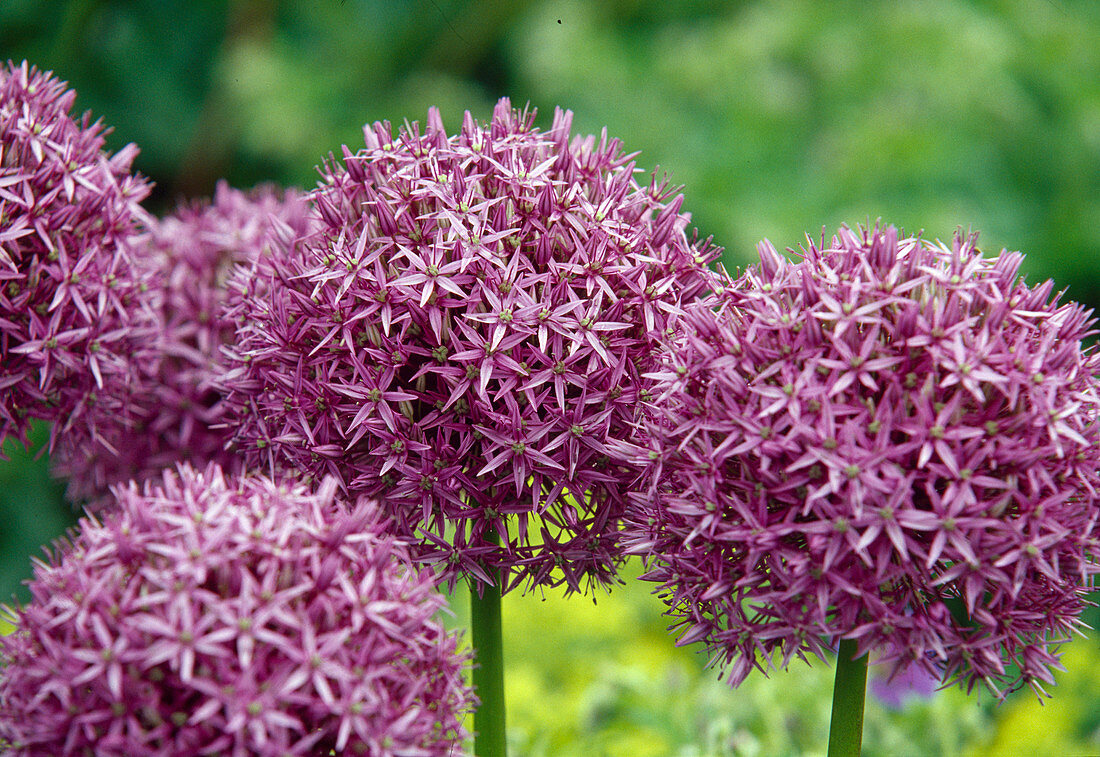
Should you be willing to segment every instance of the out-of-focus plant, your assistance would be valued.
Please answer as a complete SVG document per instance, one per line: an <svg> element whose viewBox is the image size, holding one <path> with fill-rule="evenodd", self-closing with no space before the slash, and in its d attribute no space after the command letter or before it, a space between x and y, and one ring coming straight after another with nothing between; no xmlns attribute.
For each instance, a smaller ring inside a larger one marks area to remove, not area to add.
<svg viewBox="0 0 1100 757"><path fill-rule="evenodd" d="M670 644L660 612L664 605L636 577L643 571L640 562L630 560L622 575L628 582L594 603L528 593L504 605L504 638L509 650L507 699L511 752L520 757L583 757L594 753L617 757L723 757L824 755L823 741L827 738L832 670L826 665L801 666L766 677L753 675L737 690L718 680L704 653ZM865 717L864 755L918 757L926 754L963 755L991 731L1000 713L987 696L968 697L956 688L906 702L901 710L890 709L870 696ZM451 604L462 610L462 596L456 592ZM872 675L886 674L885 667L872 665ZM1063 700L1057 696L1045 706L1061 706ZM1038 736L1029 736L1023 743L1034 743ZM546 708L550 698L559 706Z"/></svg>

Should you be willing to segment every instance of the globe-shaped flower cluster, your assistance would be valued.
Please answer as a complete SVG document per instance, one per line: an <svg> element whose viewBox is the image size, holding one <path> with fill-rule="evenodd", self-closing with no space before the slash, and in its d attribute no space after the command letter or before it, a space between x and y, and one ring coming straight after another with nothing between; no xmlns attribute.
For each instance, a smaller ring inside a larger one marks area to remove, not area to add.
<svg viewBox="0 0 1100 757"><path fill-rule="evenodd" d="M69 113L76 95L64 83L23 63L0 66L0 437L25 433L28 418L62 421L71 426L83 417L78 411L91 393L112 381L127 382L126 357L141 349L145 340L131 330L128 315L136 306L144 283L135 275L124 243L148 218L138 203L148 194L148 185L129 171L137 149L131 144L112 156L103 150L105 129L86 114L77 121Z"/></svg>
<svg viewBox="0 0 1100 757"><path fill-rule="evenodd" d="M101 505L111 484L148 480L179 461L201 466L216 461L225 471L240 470L239 458L225 447L230 434L220 425L224 406L213 382L218 375L222 347L234 338L234 325L223 314L228 278L235 265L248 265L261 256L283 255L287 246L304 233L307 204L299 192L262 187L246 194L221 182L211 202L187 204L165 218L154 221L145 233L129 242L131 257L146 286L146 293L129 315L155 349L137 352L128 359L130 382L111 382L97 395L111 398L88 407L93 434L81 425L58 438L53 459L55 472L69 480L69 498Z"/></svg>
<svg viewBox="0 0 1100 757"><path fill-rule="evenodd" d="M473 699L462 677L467 659L433 616L445 603L429 574L416 570L385 530L372 502L344 509L333 502L336 485L328 480L314 494L298 484L276 485L264 478L227 479L214 465L201 472L185 466L143 489L114 489L119 505L102 521L85 518L78 534L47 563L40 563L30 587L33 602L13 612L14 634L0 638L0 744L19 756L93 754L102 756L222 754L272 755L366 754L371 755L449 755L461 748L463 718Z"/></svg>
<svg viewBox="0 0 1100 757"><path fill-rule="evenodd" d="M753 669L856 639L860 653L875 650L900 671L915 663L944 681L1011 687L1049 683L1059 641L1075 628L1094 572L1100 432L1097 352L1081 347L1093 324L1087 311L1073 303L1059 305L1050 282L1029 289L1017 276L1020 253L983 258L972 237L957 236L950 247L899 236L893 227L858 231L842 228L831 244L811 242L794 264L763 242L760 263L711 302L692 309L669 354L640 459L649 461L648 474L638 486L624 544L651 559L649 579L659 582L682 634L681 644L704 639L736 685Z"/></svg>
<svg viewBox="0 0 1100 757"><path fill-rule="evenodd" d="M663 334L682 306L709 286L706 263L717 251L684 235L688 219L664 182L637 183L633 161L607 136L570 139L571 113L558 111L548 133L533 127L533 113L516 111L503 99L485 127L466 114L460 133L448 137L437 111L430 111L425 129L410 125L394 136L388 123L365 128L366 149L327 165L321 186L311 195L321 227L285 258L264 260L237 281L230 313L239 323L226 383L236 441L251 466L334 475L350 493L381 496L402 535L419 543L420 558L437 563L451 581L463 574L494 584L492 569L503 570L502 591L521 585L560 585L572 590L611 579L618 556L616 527L624 502L606 443L628 431L650 381L643 378L654 358L653 336Z"/></svg>

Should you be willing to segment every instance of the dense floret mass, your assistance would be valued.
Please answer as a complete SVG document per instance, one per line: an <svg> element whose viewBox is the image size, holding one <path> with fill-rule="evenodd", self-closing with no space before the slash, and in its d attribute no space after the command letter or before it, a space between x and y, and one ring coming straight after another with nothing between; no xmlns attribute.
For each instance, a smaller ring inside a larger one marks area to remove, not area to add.
<svg viewBox="0 0 1100 757"><path fill-rule="evenodd" d="M239 457L225 447L230 436L222 425L222 396L215 386L222 346L234 339L234 324L224 316L226 282L235 265L249 265L262 256L284 255L288 246L305 233L307 204L300 192L263 187L246 194L221 182L212 201L185 205L169 216L153 222L147 231L130 243L132 259L149 285L141 307L131 314L131 322L139 324L154 349L134 354L129 361L130 383L109 383L99 395L118 395L88 408L95 421L59 437L53 458L56 473L68 479L70 498L100 505L110 485L132 480L145 481L181 461L200 466L216 461L226 471L240 469Z"/></svg>
<svg viewBox="0 0 1100 757"><path fill-rule="evenodd" d="M861 652L875 650L899 671L914 663L948 683L1042 687L1057 664L1057 646L1076 626L1094 573L1100 438L1097 352L1081 344L1092 332L1090 313L1074 303L1059 304L1049 281L1031 289L1018 278L1019 252L984 259L971 237L957 235L950 247L902 237L892 228L854 231L843 227L830 244L809 242L800 260L791 263L764 242L760 262L722 294L688 314L660 375L660 398L637 458L650 461L624 537L630 551L646 554L682 634L680 643L705 640L736 685L754 668L835 647L840 639L856 639Z"/></svg>
<svg viewBox="0 0 1100 757"><path fill-rule="evenodd" d="M297 484L277 485L262 477L230 479L212 465L202 472L184 466L156 484L113 490L120 502L105 519L85 518L71 544L62 544L51 561L37 565L30 604L13 612L14 634L0 638L0 744L6 754L49 757L90 754L106 757L201 754L281 755L451 755L461 750L462 720L473 698L462 678L467 659L433 616L445 604L430 575L416 569L384 529L373 502L347 508L334 504L335 483L328 480L314 493Z"/></svg>
<svg viewBox="0 0 1100 757"><path fill-rule="evenodd" d="M130 144L112 156L103 150L106 130L86 114L78 120L69 115L76 95L64 83L23 63L0 66L0 436L25 434L28 419L61 420L70 425L83 419L77 410L107 382L127 382L126 359L144 340L130 328L129 315L138 306L144 282L135 275L124 243L148 218L138 203L148 194L148 183L129 172L137 148Z"/></svg>
<svg viewBox="0 0 1100 757"><path fill-rule="evenodd" d="M251 465L334 475L350 493L379 496L395 517L397 526L452 582L461 574L494 584L493 570L503 570L502 587L564 584L571 591L611 580L618 559L617 523L625 502L606 445L635 423L637 402L646 395L655 335L662 334L682 308L708 286L707 263L718 251L687 236L681 200L661 181L638 184L634 164L615 139L570 137L571 113L558 111L548 133L533 127L533 113L516 111L503 99L485 127L467 113L460 133L448 137L437 111L431 110L423 133L414 123L394 136L388 123L365 128L366 148L327 165L321 187L312 195L321 228L293 256L261 265L240 279L232 312L239 325L227 382L236 439Z"/></svg>

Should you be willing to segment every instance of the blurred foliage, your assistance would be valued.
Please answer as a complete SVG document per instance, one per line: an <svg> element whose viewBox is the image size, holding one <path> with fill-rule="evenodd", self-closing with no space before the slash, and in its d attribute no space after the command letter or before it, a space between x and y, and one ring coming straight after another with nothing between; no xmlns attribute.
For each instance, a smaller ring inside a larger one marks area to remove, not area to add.
<svg viewBox="0 0 1100 757"><path fill-rule="evenodd" d="M316 179L313 167L328 152L360 143L360 126L376 119L422 119L429 104L439 105L447 125L456 129L465 108L485 119L499 95L538 106L545 125L555 105L574 109L577 129L620 136L648 171L658 164L687 189L687 203L701 229L727 247L732 264L749 261L756 241L767 235L779 246L798 245L804 233L879 218L944 239L958 226L982 230L990 247L1024 249L1032 276L1053 276L1078 299L1100 303L1100 5L1090 0L961 0L712 2L655 0L534 2L435 0L202 1L170 0L97 1L7 0L0 6L0 50L56 70L80 92L79 103L115 126L114 146L133 140L143 149L137 165L157 182L161 207L182 195L208 195L220 176L243 188L264 180L308 186Z"/></svg>
<svg viewBox="0 0 1100 757"><path fill-rule="evenodd" d="M1100 649L1093 638L1076 641L1068 646L1062 662L1067 671L1059 676L1057 687L1052 690L1053 698L1042 702L1030 696L1022 696L1007 704L998 714L1000 726L973 745L967 753L970 757L998 757L1003 755L1026 754L1038 757L1061 757L1065 755L1088 755L1100 753L1100 701L1095 694L1100 680Z"/></svg>
<svg viewBox="0 0 1100 757"><path fill-rule="evenodd" d="M651 585L635 580L641 565L632 560L624 574L626 584L592 600L578 595L565 599L553 593L506 597L502 607L505 640L506 688L510 751L514 757L779 757L783 755L825 755L831 702L833 666L814 659L812 667L795 661L788 670L752 676L736 691L720 680L695 647L676 648L666 631L662 603L648 591ZM869 757L917 757L927 755L1007 754L1017 752L971 751L989 739L1000 713L986 694L970 696L952 688L927 699L910 699L902 710L889 710L873 696L868 696L863 754ZM468 596L460 589L452 595L456 626L464 625ZM1009 734L1026 754L1043 731L1025 732ZM1068 733L1075 734L1083 717L1065 706ZM1081 680L1087 680L1087 666L1082 665ZM872 675L886 674L872 665Z"/></svg>
<svg viewBox="0 0 1100 757"><path fill-rule="evenodd" d="M29 592L18 584L31 573L30 556L45 557L43 548L61 536L75 521L75 512L63 499L63 485L49 476L47 457L28 450L10 438L3 443L2 454L5 459L0 462L0 603L5 603L15 592L21 601L29 600ZM31 449L40 451L48 440L48 428L38 423L30 433Z"/></svg>
<svg viewBox="0 0 1100 757"><path fill-rule="evenodd" d="M112 149L133 141L143 149L136 166L158 184L150 207L162 213L181 198L207 195L221 176L240 188L267 181L309 187L316 179L314 167L329 152L360 144L364 122L423 118L429 105L439 105L446 125L456 129L466 108L483 120L501 95L540 108L539 123L547 126L556 105L574 109L576 130L619 136L647 172L658 166L685 190L695 223L727 248L727 265L750 262L755 241L766 235L782 248L841 224L883 220L946 240L957 226L982 230L985 249L1022 249L1029 278L1052 277L1075 299L1100 305L1100 4L1090 0L707 1L703 0L406 0L231 0L5 0L0 3L0 51L55 71L79 92L78 104L113 126ZM517 755L744 755L821 754L828 719L829 666L799 667L728 690L691 650L674 648L646 585L630 580L594 605L584 598L509 597L504 606L511 737ZM1041 709L1027 693L999 708L952 690L892 713L870 702L867 718L867 754L1059 754L1100 751L1100 707L1093 696L1100 653L1094 639L1070 644L1054 699ZM0 599L27 594L17 583L30 574L29 556L63 532L73 517L45 463L8 442L0 469ZM456 623L464 618L464 600L459 591ZM43 445L45 429L37 429L33 449Z"/></svg>

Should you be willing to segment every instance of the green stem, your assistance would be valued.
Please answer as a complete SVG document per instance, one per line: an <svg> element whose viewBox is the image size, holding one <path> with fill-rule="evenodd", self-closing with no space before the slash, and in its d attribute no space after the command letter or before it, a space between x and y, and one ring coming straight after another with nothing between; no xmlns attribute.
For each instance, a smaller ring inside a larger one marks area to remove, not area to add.
<svg viewBox="0 0 1100 757"><path fill-rule="evenodd" d="M475 663L473 671L473 685L481 703L474 714L474 752L477 757L506 757L505 724L504 678L502 646L501 599L498 573L490 571L497 583L492 586L483 586L480 598L475 588L471 585L471 621Z"/></svg>
<svg viewBox="0 0 1100 757"><path fill-rule="evenodd" d="M867 654L855 659L857 642L853 640L841 640L838 653L832 707L828 753L828 757L859 757L861 750L867 671Z"/></svg>

